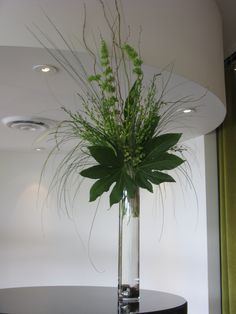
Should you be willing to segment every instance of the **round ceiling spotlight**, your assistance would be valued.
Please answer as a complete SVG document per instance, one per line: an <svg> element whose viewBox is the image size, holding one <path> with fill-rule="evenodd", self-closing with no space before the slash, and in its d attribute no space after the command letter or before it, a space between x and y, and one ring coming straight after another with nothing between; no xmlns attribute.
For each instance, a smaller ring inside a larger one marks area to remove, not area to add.
<svg viewBox="0 0 236 314"><path fill-rule="evenodd" d="M190 113L194 112L195 110L191 108L185 108L187 109L183 109L183 113L187 114Z"/></svg>
<svg viewBox="0 0 236 314"><path fill-rule="evenodd" d="M34 65L32 68L34 71L46 74L50 74L55 73L58 71L58 68L54 66L45 64L43 65Z"/></svg>
<svg viewBox="0 0 236 314"><path fill-rule="evenodd" d="M195 113L196 112L196 108L181 108L177 109L177 112L180 112L186 114Z"/></svg>
<svg viewBox="0 0 236 314"><path fill-rule="evenodd" d="M38 131L44 131L49 128L56 123L55 122L55 121L48 119L41 118L35 117L28 117L16 116L12 116L10 117L6 117L2 119L2 123L6 126L11 127L9 128L15 129L21 131L27 131L31 132Z"/></svg>
<svg viewBox="0 0 236 314"><path fill-rule="evenodd" d="M36 150L34 151L40 152L46 149L43 147L38 147L34 149Z"/></svg>

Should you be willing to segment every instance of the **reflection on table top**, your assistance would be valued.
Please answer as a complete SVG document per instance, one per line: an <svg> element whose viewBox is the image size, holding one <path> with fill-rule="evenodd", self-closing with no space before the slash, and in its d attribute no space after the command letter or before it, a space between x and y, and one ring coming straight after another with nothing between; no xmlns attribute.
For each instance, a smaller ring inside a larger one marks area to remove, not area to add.
<svg viewBox="0 0 236 314"><path fill-rule="evenodd" d="M117 289L113 287L62 286L55 286L51 287L45 286L39 287L26 287L16 288L0 289L0 313L15 314L117 314L130 313L162 313L187 314L187 304L186 300L178 296L162 292L145 290L141 290L140 299L139 304L123 304L118 307L117 300Z"/></svg>

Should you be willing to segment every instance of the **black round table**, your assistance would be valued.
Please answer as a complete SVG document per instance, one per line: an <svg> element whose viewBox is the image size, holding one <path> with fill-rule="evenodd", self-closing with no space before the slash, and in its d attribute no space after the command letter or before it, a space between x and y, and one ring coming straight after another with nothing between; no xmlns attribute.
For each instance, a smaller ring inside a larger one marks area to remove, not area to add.
<svg viewBox="0 0 236 314"><path fill-rule="evenodd" d="M0 314L11 314L114 314L151 313L166 314L170 313L177 314L187 314L187 304L186 300L178 296L161 292L145 290L141 290L140 299L140 303L117 304L117 289L112 287L62 286L55 286L51 287L45 286L40 287L27 287L0 289Z"/></svg>

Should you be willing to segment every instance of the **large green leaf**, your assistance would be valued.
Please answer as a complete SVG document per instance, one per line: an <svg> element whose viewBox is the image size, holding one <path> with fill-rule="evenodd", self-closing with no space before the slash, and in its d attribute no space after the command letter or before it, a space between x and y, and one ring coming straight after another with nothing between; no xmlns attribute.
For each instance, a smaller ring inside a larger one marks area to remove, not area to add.
<svg viewBox="0 0 236 314"><path fill-rule="evenodd" d="M155 160L151 159L145 159L141 164L139 169L151 171L152 170L170 170L175 168L182 164L184 161L184 160L177 156L172 154L167 153L163 153L157 157Z"/></svg>
<svg viewBox="0 0 236 314"><path fill-rule="evenodd" d="M164 182L175 182L175 181L172 177L167 174L161 172L155 171L149 171L139 170L136 174L135 180L138 186L142 188L144 188L151 192L153 192L152 185L151 183L158 185Z"/></svg>
<svg viewBox="0 0 236 314"><path fill-rule="evenodd" d="M115 185L112 190L110 194L110 206L111 206L116 203L117 203L122 199L123 193L125 186L124 176L123 172L120 172L118 180L117 180Z"/></svg>
<svg viewBox="0 0 236 314"><path fill-rule="evenodd" d="M90 146L89 149L90 153L95 160L102 165L108 166L119 167L122 163L122 159L120 154L116 154L114 150L112 148L105 146Z"/></svg>
<svg viewBox="0 0 236 314"><path fill-rule="evenodd" d="M152 184L159 184L165 182L174 182L173 178L167 174L158 171L163 170L170 170L175 168L182 164L184 160L178 156L165 152L170 148L177 143L181 135L179 134L165 134L153 139L153 144L152 149L147 147L148 154L137 170L134 181L125 171L123 158L121 154L117 153L111 147L94 146L89 147L90 153L99 164L81 171L81 175L93 179L99 179L92 186L90 190L90 201L94 201L105 192L109 190L112 184L116 182L110 194L110 206L118 202L122 199L123 191L127 190L129 197L133 197L134 194L138 186L146 189L151 192L153 192Z"/></svg>
<svg viewBox="0 0 236 314"><path fill-rule="evenodd" d="M131 198L134 196L136 189L137 191L137 186L130 176L123 170L120 173L119 177L110 195L110 206L111 206L116 203L117 203L122 199L123 195L123 191L126 190L129 197Z"/></svg>
<svg viewBox="0 0 236 314"><path fill-rule="evenodd" d="M80 174L84 177L90 178L93 179L98 179L103 178L114 173L114 171L116 171L118 170L110 167L109 167L101 165L95 165L80 172Z"/></svg>
<svg viewBox="0 0 236 314"><path fill-rule="evenodd" d="M107 176L101 179L96 181L92 186L90 190L90 202L95 200L105 192L107 192L112 184L113 183L116 181L119 176L119 172L117 170L117 173L115 173L111 176Z"/></svg>
<svg viewBox="0 0 236 314"><path fill-rule="evenodd" d="M152 184L148 181L146 177L144 172L140 171L136 174L135 179L135 181L138 186L142 188L146 189L151 192L153 192Z"/></svg>
<svg viewBox="0 0 236 314"><path fill-rule="evenodd" d="M149 158L154 158L158 155L169 150L172 147L177 144L180 139L182 135L181 133L166 133L168 134L164 134L157 137L152 138L145 146L145 151L148 159Z"/></svg>
<svg viewBox="0 0 236 314"><path fill-rule="evenodd" d="M164 182L175 182L175 180L169 175L165 173L157 171L154 171L150 172L143 172L147 179L153 183L154 184L158 185Z"/></svg>

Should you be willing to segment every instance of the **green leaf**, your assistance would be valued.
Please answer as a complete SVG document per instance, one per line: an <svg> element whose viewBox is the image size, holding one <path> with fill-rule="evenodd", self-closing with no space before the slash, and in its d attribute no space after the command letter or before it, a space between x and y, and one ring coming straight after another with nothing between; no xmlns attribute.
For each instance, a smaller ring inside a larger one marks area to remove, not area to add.
<svg viewBox="0 0 236 314"><path fill-rule="evenodd" d="M91 75L88 77L88 81L90 82L95 81L99 81L101 79L101 75L97 74L98 75Z"/></svg>
<svg viewBox="0 0 236 314"><path fill-rule="evenodd" d="M145 146L145 151L147 155L147 158L154 158L158 155L169 150L172 147L177 144L182 135L181 133L166 133L168 134L164 134L157 137L152 138Z"/></svg>
<svg viewBox="0 0 236 314"><path fill-rule="evenodd" d="M134 107L137 103L138 100L140 96L140 87L141 83L140 79L137 79L134 83L132 87L129 92L128 96L126 99L124 109L124 117L127 118L130 114L132 110L134 113Z"/></svg>
<svg viewBox="0 0 236 314"><path fill-rule="evenodd" d="M153 119L151 123L150 124L150 130L149 132L150 136L154 136L153 135L157 127L160 120L160 118L157 114ZM145 147L144 150L146 147L145 145Z"/></svg>
<svg viewBox="0 0 236 314"><path fill-rule="evenodd" d="M135 179L135 181L138 186L142 188L146 189L152 193L153 193L153 190L152 185L147 179L144 173L140 171L136 174Z"/></svg>
<svg viewBox="0 0 236 314"><path fill-rule="evenodd" d="M103 59L107 59L109 57L109 53L106 41L103 39L101 41L101 53L100 51L101 55L102 60Z"/></svg>
<svg viewBox="0 0 236 314"><path fill-rule="evenodd" d="M153 192L152 183L156 185L158 185L164 182L175 182L175 181L172 177L167 174L161 172L155 171L145 171L139 170L136 175L136 183L142 188L144 188L151 192Z"/></svg>
<svg viewBox="0 0 236 314"><path fill-rule="evenodd" d="M137 186L130 176L123 170L120 173L119 179L117 180L116 184L113 189L110 195L110 206L111 206L116 203L117 203L122 199L124 190L128 190L127 191L128 196L132 198L134 196L136 189L137 191Z"/></svg>
<svg viewBox="0 0 236 314"><path fill-rule="evenodd" d="M121 172L117 181L110 194L110 206L111 206L116 203L117 203L122 199L124 188L125 188L124 183L124 177L123 172Z"/></svg>
<svg viewBox="0 0 236 314"><path fill-rule="evenodd" d="M106 176L114 174L114 171L118 171L116 169L107 167L102 165L95 165L97 166L93 166L82 171L79 173L84 177L85 177L93 179L98 179L106 177Z"/></svg>
<svg viewBox="0 0 236 314"><path fill-rule="evenodd" d="M138 54L134 48L128 44L125 44L123 47L123 48L126 52L130 59L133 60L136 58L138 58Z"/></svg>
<svg viewBox="0 0 236 314"><path fill-rule="evenodd" d="M150 170L148 171L157 170L170 170L175 168L182 164L184 161L184 160L177 156L172 154L167 153L163 153L157 157L155 160L151 159L145 159L140 166L140 169L145 170Z"/></svg>
<svg viewBox="0 0 236 314"><path fill-rule="evenodd" d="M107 176L101 179L96 181L92 186L90 190L90 202L95 200L105 192L107 192L112 184L113 183L116 181L119 176L119 172L117 172L111 176Z"/></svg>
<svg viewBox="0 0 236 314"><path fill-rule="evenodd" d="M165 173L157 171L147 172L145 170L144 174L148 180L152 182L154 184L158 185L164 182L175 182L175 180L169 175Z"/></svg>
<svg viewBox="0 0 236 314"><path fill-rule="evenodd" d="M139 67L134 67L133 72L134 73L139 76L141 76L143 73L141 68Z"/></svg>
<svg viewBox="0 0 236 314"><path fill-rule="evenodd" d="M90 153L95 160L102 165L109 166L118 167L122 164L122 160L121 155L117 154L117 156L115 152L112 148L105 146L91 146L88 148L90 152Z"/></svg>

